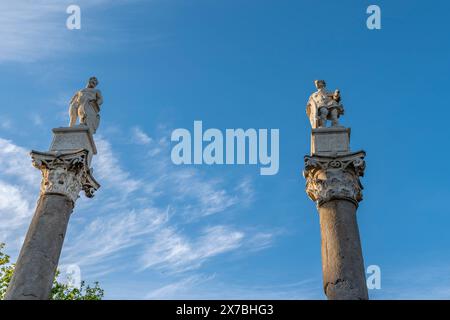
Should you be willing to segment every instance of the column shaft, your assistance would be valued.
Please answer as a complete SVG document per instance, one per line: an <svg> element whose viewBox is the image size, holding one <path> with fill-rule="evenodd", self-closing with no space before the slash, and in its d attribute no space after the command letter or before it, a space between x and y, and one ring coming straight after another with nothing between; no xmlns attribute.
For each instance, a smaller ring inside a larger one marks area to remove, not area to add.
<svg viewBox="0 0 450 320"><path fill-rule="evenodd" d="M356 214L358 204L362 199L362 186L359 177L363 175L365 167L364 157L366 153L362 152L349 153L338 156L324 156L320 155L306 156L304 175L306 179L306 191L311 200L316 203L320 218L321 234L322 262L324 289L327 298L331 300L344 300L369 299L365 279L365 272Z"/></svg>
<svg viewBox="0 0 450 320"><path fill-rule="evenodd" d="M345 200L331 200L318 207L320 219L321 233L321 243L324 291L329 300L364 300L368 299L368 293L365 278L365 272L360 239L357 222L356 211L356 207L353 202Z"/></svg>
<svg viewBox="0 0 450 320"><path fill-rule="evenodd" d="M44 300L49 299L54 278L65 236L70 216L73 210L74 205L73 201L66 196L58 194L42 194L39 199L36 210L28 231L17 261L14 274L5 296L5 300Z"/></svg>

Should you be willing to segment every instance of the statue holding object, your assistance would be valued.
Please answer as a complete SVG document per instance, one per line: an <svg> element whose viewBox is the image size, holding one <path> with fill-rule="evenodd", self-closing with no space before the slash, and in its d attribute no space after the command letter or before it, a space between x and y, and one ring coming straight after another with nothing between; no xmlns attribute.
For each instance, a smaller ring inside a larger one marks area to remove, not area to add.
<svg viewBox="0 0 450 320"><path fill-rule="evenodd" d="M318 90L311 95L307 103L306 112L310 120L311 125L313 129L326 127L327 120L331 120L331 126L334 127L339 126L339 117L344 114L344 107L340 102L341 100L340 91L335 89L334 93L326 91L326 82L323 80L315 80L315 85Z"/></svg>

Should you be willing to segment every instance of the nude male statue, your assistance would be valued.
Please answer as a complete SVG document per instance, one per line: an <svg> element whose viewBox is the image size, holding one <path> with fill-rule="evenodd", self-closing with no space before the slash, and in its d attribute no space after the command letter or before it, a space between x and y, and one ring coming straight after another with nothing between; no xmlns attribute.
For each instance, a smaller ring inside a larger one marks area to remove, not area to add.
<svg viewBox="0 0 450 320"><path fill-rule="evenodd" d="M103 102L103 98L100 90L96 89L99 82L96 77L91 77L88 82L86 88L82 89L75 94L72 98L70 102L69 112L70 118L70 122L69 126L71 127L75 126L78 118L81 125L87 126L92 134L94 134L99 126L100 118L99 111L100 113L100 107Z"/></svg>

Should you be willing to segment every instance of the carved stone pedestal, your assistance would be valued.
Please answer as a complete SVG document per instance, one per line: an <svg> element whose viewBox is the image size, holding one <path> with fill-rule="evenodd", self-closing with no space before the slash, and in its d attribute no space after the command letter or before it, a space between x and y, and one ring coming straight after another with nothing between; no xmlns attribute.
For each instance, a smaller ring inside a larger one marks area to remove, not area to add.
<svg viewBox="0 0 450 320"><path fill-rule="evenodd" d="M90 166L93 155L97 154L96 146L92 135L89 130L88 126L79 125L72 127L67 127L55 128L52 130L54 135L53 140L50 147L50 151L55 152L64 152L69 153L78 151L84 149L88 151L88 155L87 162Z"/></svg>
<svg viewBox="0 0 450 320"><path fill-rule="evenodd" d="M340 127L329 127L325 128L320 128L312 129L311 140L311 154L318 154L331 156L338 155L346 154L350 152L350 128Z"/></svg>
<svg viewBox="0 0 450 320"><path fill-rule="evenodd" d="M42 176L41 189L37 207L16 264L15 271L5 296L5 300L42 300L49 299L54 278L71 213L82 189L88 197L92 197L95 191L100 187L93 177L89 166L91 150L84 148L91 141L81 130L79 144L83 149L76 150L76 144L72 144L73 149L66 148L63 152L58 151L42 152L32 151L31 156L35 167L41 170ZM60 139L64 141L59 133L54 140ZM74 134L71 130L68 134Z"/></svg>

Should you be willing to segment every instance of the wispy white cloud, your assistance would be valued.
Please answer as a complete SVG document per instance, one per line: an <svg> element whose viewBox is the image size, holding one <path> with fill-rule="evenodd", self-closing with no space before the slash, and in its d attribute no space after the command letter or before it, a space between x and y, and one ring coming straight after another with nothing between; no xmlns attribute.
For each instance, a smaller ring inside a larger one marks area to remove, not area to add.
<svg viewBox="0 0 450 320"><path fill-rule="evenodd" d="M31 164L31 159L29 153L30 151L22 147L18 146L11 141L0 138L0 176L10 177L14 178L17 182L21 181L30 186L38 186L40 181L40 173Z"/></svg>
<svg viewBox="0 0 450 320"><path fill-rule="evenodd" d="M149 143L141 146L136 154L130 153L122 154L116 151L111 142L115 140L113 132L111 137L96 136L98 154L93 160L94 176L103 185L94 199L79 198L70 224L61 259L61 264L76 264L80 266L84 276L97 277L113 272L126 270L136 272L162 272L169 280L174 275L180 276L187 273L200 271L208 261L224 254L242 251L249 252L266 248L273 243L275 234L270 231L257 230L243 226L236 227L227 222L221 223L220 219L213 222L209 220L212 215L224 214L237 207L248 205L255 196L251 180L247 177L235 179L218 178L203 174L201 170L172 166L168 157L170 146L165 137L152 137ZM40 172L32 167L27 150L7 140L0 139L0 220L8 233L8 245L13 239L19 244L28 227L39 191ZM132 172L126 169L131 164ZM151 137L142 130L143 135ZM18 249L18 244L13 249Z"/></svg>
<svg viewBox="0 0 450 320"><path fill-rule="evenodd" d="M200 286L201 284L209 282L215 278L215 275L207 276L197 275L193 275L181 279L177 281L163 286L152 291L145 296L144 299L156 299L160 300L167 299L174 299L174 297L178 297L181 295L189 295L193 288Z"/></svg>
<svg viewBox="0 0 450 320"><path fill-rule="evenodd" d="M0 128L4 130L9 130L13 127L12 120L3 115L1 116L0 117Z"/></svg>
<svg viewBox="0 0 450 320"><path fill-rule="evenodd" d="M185 214L191 218L197 218L211 215L222 212L230 208L239 202L239 196L230 192L222 186L224 180L218 179L211 179L205 180L202 176L196 169L178 168L173 168L164 178L164 182L173 185L175 192L175 197L182 202L188 202L185 206Z"/></svg>
<svg viewBox="0 0 450 320"><path fill-rule="evenodd" d="M7 242L9 249L17 250L19 247L34 209L33 207L35 202L40 183L40 172L32 167L29 151L16 145L11 141L0 138L0 242Z"/></svg>
<svg viewBox="0 0 450 320"><path fill-rule="evenodd" d="M266 249L272 246L274 242L276 236L280 235L281 233L279 230L278 231L264 232L257 232L248 240L246 244L247 248L251 251L257 251Z"/></svg>
<svg viewBox="0 0 450 320"><path fill-rule="evenodd" d="M119 156L113 152L110 142L100 136L96 140L96 144L98 152L98 156L95 157L93 161L93 165L95 169L95 174L97 179L108 186L108 188L113 188L125 194L137 190L142 184L139 180L132 178L128 172L123 169L119 162L120 162Z"/></svg>
<svg viewBox="0 0 450 320"><path fill-rule="evenodd" d="M30 115L31 120L34 125L40 127L42 126L44 122L42 118L39 114L38 114L35 113Z"/></svg>
<svg viewBox="0 0 450 320"><path fill-rule="evenodd" d="M66 27L66 20L69 16L66 12L67 7L75 2L68 0L22 0L20 1L0 1L0 39L2 39L2 44L0 50L0 63L5 62L33 62L44 58L56 56L65 53L95 48L99 46L91 45L95 40L97 42L102 40L92 32L88 34L84 33L77 35L85 45L81 45L73 41L73 33L78 31L69 31ZM138 0L79 0L75 3L80 6L82 10L82 18L83 20L85 10L107 8L113 5L120 5L140 1Z"/></svg>
<svg viewBox="0 0 450 320"><path fill-rule="evenodd" d="M137 127L133 127L132 130L132 134L133 142L137 143L135 144L140 144L147 145L151 143L152 142L152 138L145 133L141 128Z"/></svg>
<svg viewBox="0 0 450 320"><path fill-rule="evenodd" d="M7 61L32 61L43 56L50 54L52 50L59 49L60 44L64 43L63 34L63 29L64 25L60 26L55 22L55 14L64 8L63 3L59 4L55 1L47 1L47 5L44 1L4 1L0 2L0 24L3 26L0 29L0 37L2 40L2 47L0 51L0 62ZM44 40L47 35L49 37L47 41Z"/></svg>
<svg viewBox="0 0 450 320"><path fill-rule="evenodd" d="M9 230L10 231L22 226L25 221L24 220L29 217L31 210L29 201L23 195L26 191L14 185L12 185L0 180L0 229L3 229L0 235L5 236Z"/></svg>
<svg viewBox="0 0 450 320"><path fill-rule="evenodd" d="M158 299L162 300L169 299L191 299L189 300L207 299L276 299L291 300L322 299L324 298L320 279L309 279L298 281L293 283L259 286L252 285L248 286L244 286L233 281L223 282L216 274L210 275L196 274L183 277L172 282L150 291L145 297L145 299Z"/></svg>
<svg viewBox="0 0 450 320"><path fill-rule="evenodd" d="M173 202L183 207L183 214L185 218L193 220L228 211L239 204L242 208L252 203L254 196L254 192L251 180L247 177L240 178L236 181L230 180L223 178L208 176L200 170L195 168L175 166L163 158L153 159L151 170L157 172L154 188L161 188L165 190L170 187ZM165 157L171 157L166 149L158 153Z"/></svg>
<svg viewBox="0 0 450 320"><path fill-rule="evenodd" d="M151 239L150 244L142 256L144 269L154 267L167 271L178 272L186 271L200 267L207 259L223 253L231 251L241 246L244 236L243 232L234 230L226 226L216 226L205 228L197 239L189 239L181 235L173 228L166 228L160 231Z"/></svg>
<svg viewBox="0 0 450 320"><path fill-rule="evenodd" d="M118 258L118 254L147 241L148 235L158 232L159 228L168 221L168 209L165 211L155 208L147 208L138 211L134 210L127 212L116 212L112 215L98 217L84 225L82 232L78 232L70 241L68 245L65 249L64 260L73 263L77 263L85 268L89 268L97 272L107 272L116 269L114 263L114 259Z"/></svg>
<svg viewBox="0 0 450 320"><path fill-rule="evenodd" d="M222 254L242 248L247 251L262 249L273 243L273 237L251 229L235 228L229 225L219 224L194 229L188 233L183 229L194 221L206 219L211 215L225 212L235 206L249 204L254 195L251 180L247 177L233 181L230 186L222 179L203 175L200 170L171 166L168 158L170 146L164 137L154 137L139 150L143 152L136 163L129 153L123 160L114 150L110 142L102 137L97 137L97 144L99 153L94 162L94 175L103 184L94 204L88 204L91 200L82 202L86 212L94 210L99 214L88 223L79 217L81 231L69 241L77 245L67 246L63 255L64 263L78 263L92 269L96 265L108 266L102 270L96 268L95 272L103 272L110 267L106 261L113 259L133 247L138 254L137 259L131 263L136 270L159 270L171 273L177 273L198 269L208 260ZM134 170L141 173L138 178L124 169L131 160ZM147 137L151 136L139 129L139 133Z"/></svg>

